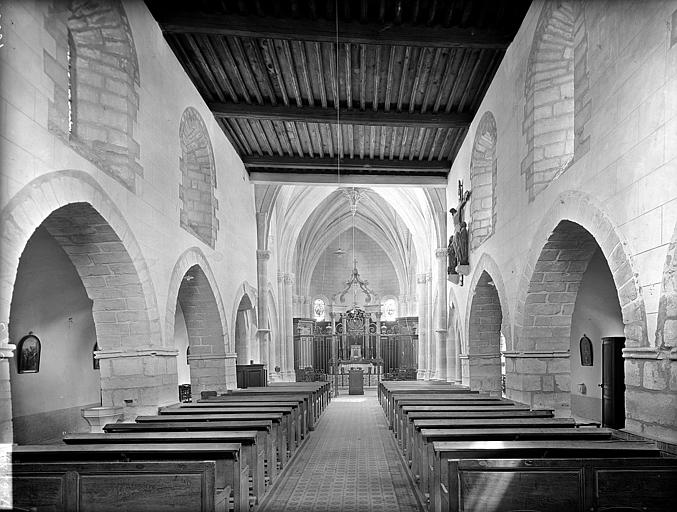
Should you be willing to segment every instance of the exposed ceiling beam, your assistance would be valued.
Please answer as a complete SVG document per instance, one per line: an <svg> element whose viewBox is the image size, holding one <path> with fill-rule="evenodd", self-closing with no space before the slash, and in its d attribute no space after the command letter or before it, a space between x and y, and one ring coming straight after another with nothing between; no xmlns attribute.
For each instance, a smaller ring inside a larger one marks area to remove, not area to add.
<svg viewBox="0 0 677 512"><path fill-rule="evenodd" d="M405 186L447 188L448 181L446 176L418 175L411 175L405 174L395 175L365 174L342 176L340 184L344 186ZM311 173L275 172L253 171L249 173L250 181L255 184L271 184L288 185L292 184L315 185L337 185L336 175Z"/></svg>
<svg viewBox="0 0 677 512"><path fill-rule="evenodd" d="M340 175L349 174L377 173L381 174L390 173L391 176L398 173L412 175L441 175L446 177L451 167L452 162L444 160L440 161L436 160L429 161L411 160L405 160L371 159L367 158L357 159L340 159ZM322 174L337 176L337 160L332 158L283 157L277 156L245 156L242 160L250 172L254 169L264 169L291 170L299 172L308 171L328 171Z"/></svg>
<svg viewBox="0 0 677 512"><path fill-rule="evenodd" d="M464 128L469 126L473 117L473 113L447 113L441 112L415 113L391 111L387 112L368 110L349 109L341 108L339 114L341 123L357 125L426 128ZM299 107L293 107L281 105L261 105L226 103L212 103L208 105L216 117L250 119L254 118L276 121L291 121L338 124L336 109L309 106Z"/></svg>
<svg viewBox="0 0 677 512"><path fill-rule="evenodd" d="M156 18L164 33L197 33L228 36L252 37L276 39L318 41L337 43L336 23L319 20L280 19L227 15L186 13L159 14ZM338 43L399 45L434 48L481 48L504 49L508 47L515 35L509 33L493 30L473 28L445 27L436 27L382 24L365 24L353 22L340 22Z"/></svg>

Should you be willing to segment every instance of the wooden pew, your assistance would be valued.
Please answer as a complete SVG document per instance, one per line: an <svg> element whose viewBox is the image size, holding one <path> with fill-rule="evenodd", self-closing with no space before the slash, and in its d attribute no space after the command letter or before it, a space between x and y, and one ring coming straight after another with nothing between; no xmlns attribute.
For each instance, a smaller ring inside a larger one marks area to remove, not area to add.
<svg viewBox="0 0 677 512"><path fill-rule="evenodd" d="M482 459L448 460L448 480L441 485L441 511L482 510L488 512L511 510L538 510L542 512L581 511L638 511L669 512L673 510L677 499L677 457L661 458L617 458L595 459L585 458L563 459Z"/></svg>
<svg viewBox="0 0 677 512"><path fill-rule="evenodd" d="M284 447L288 450L290 455L294 453L301 441L297 426L298 425L297 418L291 407L259 407L254 406L250 407L201 407L186 409L188 408L165 408L163 407L158 410L158 415L163 416L189 416L194 417L198 416L211 417L218 415L233 415L250 413L253 414L264 414L273 413L282 414L283 431L286 436L287 444L279 445Z"/></svg>
<svg viewBox="0 0 677 512"><path fill-rule="evenodd" d="M288 385L282 386L252 387L241 390L235 390L225 395L220 395L217 399L221 396L231 397L229 396L244 397L263 395L270 397L277 396L302 395L307 402L308 418L308 429L313 431L315 423L324 409L324 398L325 392L322 386L316 386L315 383L308 383L307 387L303 385L293 386Z"/></svg>
<svg viewBox="0 0 677 512"><path fill-rule="evenodd" d="M450 393L461 394L481 394L477 391L471 390L467 387L453 385L446 383L427 383L416 381L406 382L401 385L397 385L390 381L381 381L378 388L378 396L380 403L388 409L393 394L416 394L420 393L433 394L446 394Z"/></svg>
<svg viewBox="0 0 677 512"><path fill-rule="evenodd" d="M108 462L12 463L12 485L15 510L93 511L119 509L123 510L154 511L179 510L189 512L227 511L229 488L217 493L215 489L215 461L202 461L198 462Z"/></svg>
<svg viewBox="0 0 677 512"><path fill-rule="evenodd" d="M405 417L404 428L402 434L402 448L405 452L413 441L413 421L420 419L449 419L472 418L478 419L503 418L552 418L554 415L552 410L502 410L488 411L417 411L409 413Z"/></svg>
<svg viewBox="0 0 677 512"><path fill-rule="evenodd" d="M443 429L447 430L458 429L517 428L576 428L576 421L572 418L536 417L517 417L507 418L503 418L450 418L418 419L414 420L410 426L411 432L410 436L412 453L421 453L422 447L420 435L420 430L425 429Z"/></svg>
<svg viewBox="0 0 677 512"><path fill-rule="evenodd" d="M386 391L384 399L382 403L385 407L386 417L392 419L395 397L403 398L407 396L418 396L422 395L431 396L439 395L450 396L456 395L476 397L479 396L485 398L489 395L464 388L454 388L435 386L436 387L411 389L399 389L391 391Z"/></svg>
<svg viewBox="0 0 677 512"><path fill-rule="evenodd" d="M257 411L271 411L278 412L278 408L290 408L291 412L297 444L299 446L307 432L307 425L306 418L303 406L300 406L298 401L208 401L196 403L186 403L163 407L159 409L159 414L172 414L176 413L180 414L183 412L172 412L178 409L186 409L196 412L207 411L211 410L215 412L227 409L236 409L241 412L244 409L253 409Z"/></svg>
<svg viewBox="0 0 677 512"><path fill-rule="evenodd" d="M312 413L309 408L309 397L306 395L270 395L260 394L250 395L245 397L237 395L228 394L226 395L221 395L207 399L200 399L194 403L184 403L180 405L183 407L198 407L211 406L218 407L224 403L232 404L257 405L265 404L287 406L295 406L299 408L299 413L302 417L304 428L304 432L309 430L312 423L309 417Z"/></svg>
<svg viewBox="0 0 677 512"><path fill-rule="evenodd" d="M271 484L275 482L277 475L277 427L271 420L242 420L238 421L160 422L152 423L128 423L124 422L107 424L103 427L104 432L114 433L119 432L174 432L197 431L224 431L253 430L262 433L265 441L265 464L266 476Z"/></svg>
<svg viewBox="0 0 677 512"><path fill-rule="evenodd" d="M526 427L518 428L501 427L497 428L451 429L420 429L412 446L415 447L412 451L411 468L413 475L424 495L429 495L429 484L432 478L431 469L434 456L432 447L434 442L445 441L463 441L467 442L478 441L505 440L607 440L614 439L614 430L605 428L539 427L530 428Z"/></svg>
<svg viewBox="0 0 677 512"><path fill-rule="evenodd" d="M287 388L293 391L301 390L302 391L311 391L316 395L318 400L319 412L323 411L329 403L331 399L331 383L327 381L321 382L284 382L270 383L268 387L275 390Z"/></svg>
<svg viewBox="0 0 677 512"><path fill-rule="evenodd" d="M289 457L288 452L291 441L286 426L285 416L281 413L262 412L258 413L250 413L208 414L191 414L153 415L137 416L135 421L142 424L164 422L209 422L232 421L261 420L267 420L272 422L273 426L273 431L276 436L275 443L278 451L277 458L280 464L280 469L286 466Z"/></svg>
<svg viewBox="0 0 677 512"><path fill-rule="evenodd" d="M399 432L404 432L408 414L419 412L467 412L474 411L499 412L510 411L528 411L529 407L523 404L507 403L503 403L495 405L487 405L483 403L473 402L469 402L464 405L403 405L396 408L394 433L397 436Z"/></svg>
<svg viewBox="0 0 677 512"><path fill-rule="evenodd" d="M158 444L133 444L21 445L13 446L13 463L82 462L171 462L178 463L215 460L215 485L216 493L223 493L225 489L231 488L234 512L249 511L248 490L248 467L241 464L241 445L236 443L166 443Z"/></svg>
<svg viewBox="0 0 677 512"><path fill-rule="evenodd" d="M224 443L238 443L242 445L242 463L249 467L249 474L252 480L252 492L254 503L258 503L265 493L264 463L265 453L265 433L254 431L205 431L171 432L150 432L136 431L134 432L100 433L76 433L66 434L63 438L63 442L67 444L144 443L160 443L164 442L181 443L197 443L201 442Z"/></svg>
<svg viewBox="0 0 677 512"><path fill-rule="evenodd" d="M430 512L441 512L441 483L450 481L449 466L447 462L450 459L475 459L572 458L583 458L660 457L660 452L653 443L616 440L593 441L573 440L562 441L558 440L537 440L533 441L480 441L471 443L455 441L433 442L434 459L430 480Z"/></svg>
<svg viewBox="0 0 677 512"><path fill-rule="evenodd" d="M451 393L430 395L424 394L395 394L391 395L390 401L391 405L387 417L391 428L397 417L400 407L407 405L464 405L470 403L476 404L491 405L515 404L515 402L496 397L490 397L486 395L472 394L452 394Z"/></svg>

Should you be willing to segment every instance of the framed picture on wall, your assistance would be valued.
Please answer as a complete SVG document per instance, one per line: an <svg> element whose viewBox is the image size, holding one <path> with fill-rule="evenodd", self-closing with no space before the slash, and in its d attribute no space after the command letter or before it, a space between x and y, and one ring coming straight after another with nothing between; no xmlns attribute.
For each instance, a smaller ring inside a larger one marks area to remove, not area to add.
<svg viewBox="0 0 677 512"><path fill-rule="evenodd" d="M581 366L593 366L593 349L591 341L588 337L584 334L579 343L581 363Z"/></svg>
<svg viewBox="0 0 677 512"><path fill-rule="evenodd" d="M17 349L17 358L18 372L19 374L28 373L35 373L39 372L41 348L41 343L37 336L30 333L19 341Z"/></svg>

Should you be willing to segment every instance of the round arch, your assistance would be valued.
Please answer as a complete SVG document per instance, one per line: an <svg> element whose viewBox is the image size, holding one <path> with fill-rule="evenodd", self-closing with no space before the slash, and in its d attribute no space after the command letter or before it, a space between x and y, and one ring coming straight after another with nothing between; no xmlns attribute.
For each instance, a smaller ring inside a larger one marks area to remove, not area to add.
<svg viewBox="0 0 677 512"><path fill-rule="evenodd" d="M168 343L173 343L174 335L174 323L177 301L181 284L184 277L191 268L195 266L199 267L204 275L210 287L215 300L220 320L224 341L224 348L225 352L233 352L230 340L227 320L223 303L216 280L209 264L203 252L197 247L190 247L179 257L173 268L168 291L165 321L165 335Z"/></svg>
<svg viewBox="0 0 677 512"><path fill-rule="evenodd" d="M529 313L525 306L535 270L547 242L559 224L564 220L577 224L591 235L600 248L609 265L618 294L625 328L626 347L639 347L648 345L648 341L645 306L633 261L628 250L628 242L619 235L606 213L596 205L590 196L580 191L568 191L559 195L545 215L533 238L534 242L525 258L525 264L519 281L514 319L513 350L529 350L533 348L526 336L525 330L529 328L528 319Z"/></svg>
<svg viewBox="0 0 677 512"><path fill-rule="evenodd" d="M470 290L475 290L479 280L484 272L490 275L501 305L502 315L501 331L506 339L507 346L511 348L512 340L512 325L510 321L509 304L508 298L500 269L495 260L487 253L483 253L475 266L472 279L470 285ZM464 324L465 333L469 332L470 316L470 302L472 299L472 293L469 295Z"/></svg>
<svg viewBox="0 0 677 512"><path fill-rule="evenodd" d="M121 212L99 184L92 176L82 171L70 170L62 170L43 175L27 184L9 201L0 214L0 224L3 228L2 243L3 247L0 274L0 319L6 322L9 318L12 292L16 278L20 258L24 248L35 230L55 211L72 204L85 203L112 229L114 236L120 243L130 260L124 264L129 266L131 280L140 288L149 331L143 334L144 345L157 346L163 345L156 295L150 273L137 240ZM122 338L122 349L126 348L124 336ZM102 343L101 349L108 348ZM133 348L139 348L137 342Z"/></svg>

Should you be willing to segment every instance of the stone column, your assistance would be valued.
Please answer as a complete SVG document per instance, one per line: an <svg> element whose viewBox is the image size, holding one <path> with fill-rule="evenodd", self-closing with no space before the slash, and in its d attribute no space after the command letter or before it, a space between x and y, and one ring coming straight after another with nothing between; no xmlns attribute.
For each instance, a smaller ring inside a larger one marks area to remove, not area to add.
<svg viewBox="0 0 677 512"><path fill-rule="evenodd" d="M292 382L296 380L294 364L294 343L293 320L293 290L295 282L295 277L293 273L289 273L284 275L284 287L286 327L286 340L285 344L286 352L286 360L287 364L286 369L286 380Z"/></svg>
<svg viewBox="0 0 677 512"><path fill-rule="evenodd" d="M433 378L437 380L447 380L447 352L446 348L447 342L447 281L446 277L447 257L447 247L437 249L435 253L437 261L437 285L438 289L435 315L436 319L435 360L436 358L435 371Z"/></svg>
<svg viewBox="0 0 677 512"><path fill-rule="evenodd" d="M427 273L417 274L417 305L419 322L418 345L418 364L417 379L421 380L425 379L427 370L427 344L428 340L427 323L427 289L426 285L427 281Z"/></svg>
<svg viewBox="0 0 677 512"><path fill-rule="evenodd" d="M333 311L329 313L331 319L332 337L331 346L331 350L333 363L331 367L334 375L333 392L333 396L338 396L339 392L338 391L338 346L336 332L336 328L335 315L336 315Z"/></svg>
<svg viewBox="0 0 677 512"><path fill-rule="evenodd" d="M426 287L427 297L426 312L427 342L427 367L425 379L430 380L433 376L435 369L436 363L434 359L435 327L433 322L434 306L434 300L432 282L432 273L426 273Z"/></svg>
<svg viewBox="0 0 677 512"><path fill-rule="evenodd" d="M257 275L258 295L257 299L258 325L259 328L257 334L259 343L260 357L260 362L264 364L270 374L273 369L269 367L270 357L269 351L270 349L270 336L268 306L268 278L267 269L268 261L271 255L270 251L258 249L256 253L257 255Z"/></svg>

